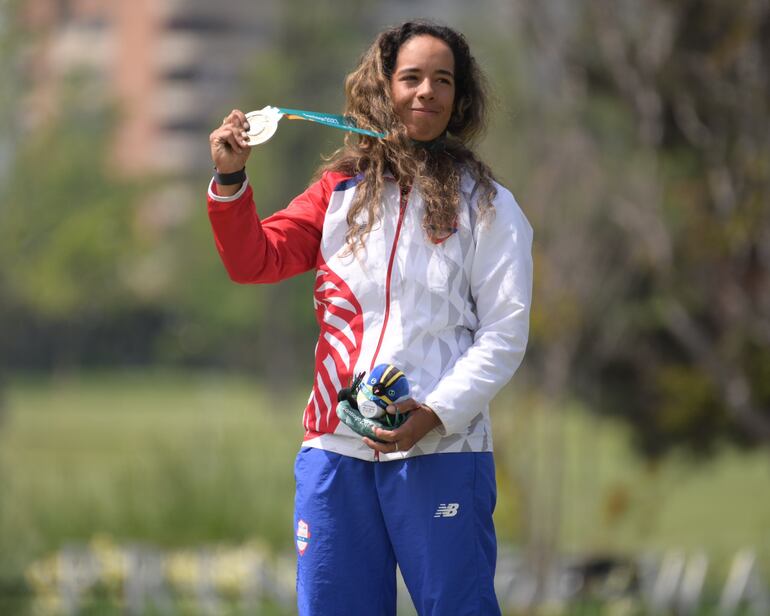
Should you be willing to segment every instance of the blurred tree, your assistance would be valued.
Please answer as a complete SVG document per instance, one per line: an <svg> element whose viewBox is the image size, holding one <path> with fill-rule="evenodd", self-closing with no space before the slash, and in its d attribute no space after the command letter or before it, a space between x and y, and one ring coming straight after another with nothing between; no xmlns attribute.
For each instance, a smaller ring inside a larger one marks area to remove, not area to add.
<svg viewBox="0 0 770 616"><path fill-rule="evenodd" d="M244 93L244 103L252 110L268 105L340 113L344 104L344 77L354 67L368 40L367 32L373 33L375 26L367 21L374 3L370 0L350 1L341 11L339 4L329 1L289 0L280 4L283 15L272 49L255 58ZM279 284L261 287L258 292L268 308L260 325L258 346L250 352L258 354L261 374L279 391L291 381L309 384L312 378L313 350L318 331L312 308L313 272ZM248 171L260 215L264 217L288 204L291 199L305 189L322 161L321 156L330 153L342 145L344 133L313 124L284 121L277 135L267 144L255 148L248 164Z"/></svg>
<svg viewBox="0 0 770 616"><path fill-rule="evenodd" d="M653 458L680 444L705 453L725 439L744 444L770 443L770 250L768 81L770 18L766 1L742 0L729 6L706 0L637 2L525 0L509 4L512 16L504 25L485 22L474 45L482 63L496 78L504 107L484 145L484 155L519 197L536 230L536 293L526 373L543 393L557 402L579 390L601 411L623 417L634 425L641 449ZM0 120L4 129L0 151L9 153L0 170L13 180L0 184L0 343L5 361L32 345L79 362L99 340L127 340L145 345L142 358L256 368L279 388L289 381L309 382L316 328L311 307L311 274L277 285L246 290L229 282L215 256L206 219L191 207L161 230L146 224L145 214L162 215L157 199L149 200L142 186L111 176L104 165L110 116L74 96L54 126L9 147L6 135L16 135L15 88L0 91ZM329 1L289 0L271 49L254 58L239 107L253 109L269 104L332 111L343 108L343 78L378 27L374 1L349 2L343 11ZM322 153L342 144L342 132L288 121L268 144L254 149L248 168L261 216L281 208L307 185ZM200 193L197 185L194 194L167 193L168 202L191 205ZM0 44L5 52L12 43L4 13L0 13ZM2 67L13 69L15 53L2 54Z"/></svg>
<svg viewBox="0 0 770 616"><path fill-rule="evenodd" d="M523 127L518 142L532 163L525 162L526 203L536 228L536 290L531 367L541 376L544 390L559 394L575 389L587 394L597 409L623 417L634 425L641 450L653 457L679 445L704 454L724 439L745 445L770 444L770 251L770 123L770 8L767 3L748 0L728 5L704 0L640 3L596 0L581 4L554 1L517 3L516 23L525 42L523 64L530 90L521 93L530 114L542 117L533 130Z"/></svg>
<svg viewBox="0 0 770 616"><path fill-rule="evenodd" d="M140 194L140 186L111 176L104 167L109 118L105 110L90 107L77 97L65 95L59 115L38 131L20 141L9 169L8 180L0 190L0 280L5 325L1 342L4 360L27 362L38 343L41 356L34 360L47 364L72 364L81 362L89 334L111 320L138 308L123 277L139 242L132 226L132 205ZM81 91L82 82L76 79L71 83L72 93Z"/></svg>
<svg viewBox="0 0 770 616"><path fill-rule="evenodd" d="M569 463L599 475L602 461L565 459L567 441L560 413L577 393L594 410L630 422L640 451L653 460L678 447L706 456L721 443L770 444L766 427L770 418L769 381L770 251L768 80L770 18L767 2L722 3L701 1L668 2L527 0L505 3L508 17L493 25L483 22L482 63L495 78L503 113L497 115L483 150L504 182L516 194L535 229L535 289L529 350L518 383L528 382L549 401L543 405L519 396L516 413L542 406L540 438L527 459L516 458L515 447L495 447L499 464L516 470L517 491L523 500L522 530L530 565L539 580L534 595L545 592L548 569L559 550L563 521L572 503L564 502L564 470Z"/></svg>
<svg viewBox="0 0 770 616"><path fill-rule="evenodd" d="M3 0L0 4L0 74L4 75L5 88L0 89L0 184L5 183L15 142L18 136L18 100L20 92L19 84L22 80L20 68L18 61L18 51L21 45L21 35L15 26L20 0Z"/></svg>
<svg viewBox="0 0 770 616"><path fill-rule="evenodd" d="M17 139L18 109L17 103L19 92L18 84L21 80L17 60L18 56L16 52L20 45L20 35L14 26L20 0L6 0L0 3L0 74L4 75L6 87L0 89L0 187L8 181L12 156ZM0 265L0 324L7 322L7 290ZM4 364L0 360L0 428L3 422L5 409L4 388ZM0 217L4 206L0 200Z"/></svg>

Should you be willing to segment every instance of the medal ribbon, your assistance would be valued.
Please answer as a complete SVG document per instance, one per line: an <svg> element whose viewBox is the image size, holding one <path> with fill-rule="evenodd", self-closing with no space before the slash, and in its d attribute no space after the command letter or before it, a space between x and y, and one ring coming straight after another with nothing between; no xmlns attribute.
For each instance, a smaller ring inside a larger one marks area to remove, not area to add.
<svg viewBox="0 0 770 616"><path fill-rule="evenodd" d="M350 120L341 115L330 114L292 109L280 108L275 108L282 114L289 119L297 119L309 121L346 131L354 132L379 138L385 138L386 134L356 127Z"/></svg>

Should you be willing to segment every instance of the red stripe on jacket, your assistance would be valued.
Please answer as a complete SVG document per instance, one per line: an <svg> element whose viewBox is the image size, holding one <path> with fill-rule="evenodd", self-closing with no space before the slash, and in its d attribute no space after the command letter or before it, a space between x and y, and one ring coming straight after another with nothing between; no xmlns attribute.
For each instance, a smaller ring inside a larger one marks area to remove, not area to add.
<svg viewBox="0 0 770 616"><path fill-rule="evenodd" d="M260 221L255 208L252 189L249 185L241 197L231 202L221 202L208 198L208 212L214 234L217 249L231 279L239 283L272 283L305 272L316 267L326 209L335 186L349 177L345 174L326 172L321 179L310 186L285 208Z"/></svg>
<svg viewBox="0 0 770 616"><path fill-rule="evenodd" d="M319 272L314 291L317 319L321 330L316 350L313 391L303 418L307 439L323 433L334 432L340 422L335 413L337 388L348 384L360 352L363 336L363 316L361 306L345 282L326 265L320 255L324 219L332 193L337 186L351 176L327 172L286 207L261 221L257 215L251 185L237 200L222 202L208 198L208 210L217 249L231 279L239 283L272 283L317 268ZM347 334L323 318L328 313L343 322ZM334 296L347 300L353 311L333 305ZM328 341L326 335L333 337L344 352Z"/></svg>

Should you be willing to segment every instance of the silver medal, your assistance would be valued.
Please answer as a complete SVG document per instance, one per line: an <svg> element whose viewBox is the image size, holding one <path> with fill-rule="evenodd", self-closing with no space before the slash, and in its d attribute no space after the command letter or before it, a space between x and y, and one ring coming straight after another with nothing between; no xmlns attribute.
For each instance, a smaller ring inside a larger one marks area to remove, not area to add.
<svg viewBox="0 0 770 616"><path fill-rule="evenodd" d="M276 107L267 106L262 109L250 112L246 114L246 118L249 124L248 136L247 141L249 146L254 146L265 142L271 138L276 132L279 121L283 115Z"/></svg>

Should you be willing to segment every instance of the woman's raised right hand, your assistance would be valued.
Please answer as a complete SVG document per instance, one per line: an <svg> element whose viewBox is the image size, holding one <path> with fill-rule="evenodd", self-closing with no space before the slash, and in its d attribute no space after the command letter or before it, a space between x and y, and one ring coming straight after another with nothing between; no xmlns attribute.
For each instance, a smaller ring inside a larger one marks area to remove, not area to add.
<svg viewBox="0 0 770 616"><path fill-rule="evenodd" d="M235 109L224 118L222 125L213 131L210 135L210 142L211 156L218 173L233 173L243 169L251 151L247 141L248 122L243 111Z"/></svg>

